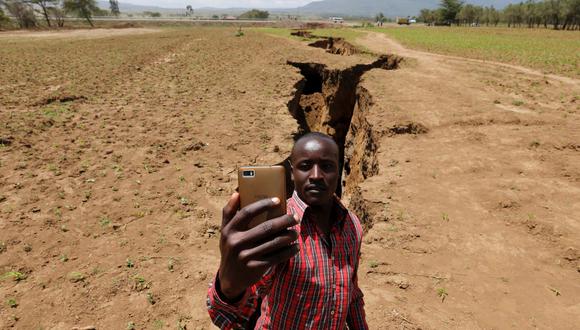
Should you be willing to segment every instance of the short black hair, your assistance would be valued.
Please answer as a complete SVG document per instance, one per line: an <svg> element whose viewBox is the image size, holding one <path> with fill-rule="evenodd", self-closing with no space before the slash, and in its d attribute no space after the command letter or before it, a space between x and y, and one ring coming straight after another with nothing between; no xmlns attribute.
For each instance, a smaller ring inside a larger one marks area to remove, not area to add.
<svg viewBox="0 0 580 330"><path fill-rule="evenodd" d="M341 150L340 149L338 145L334 139L330 136L326 134L319 132L309 132L299 137L295 142L291 152L290 159L294 153L296 146L301 142L307 140L317 139L321 140L325 140L332 143L333 144L337 147L337 150Z"/></svg>

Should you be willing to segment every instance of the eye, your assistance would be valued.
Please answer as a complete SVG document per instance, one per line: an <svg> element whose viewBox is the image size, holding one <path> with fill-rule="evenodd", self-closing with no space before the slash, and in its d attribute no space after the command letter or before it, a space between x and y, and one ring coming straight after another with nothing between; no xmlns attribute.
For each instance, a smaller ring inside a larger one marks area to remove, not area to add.
<svg viewBox="0 0 580 330"><path fill-rule="evenodd" d="M331 172L335 170L336 168L336 164L332 162L324 162L320 165L322 170L326 172Z"/></svg>
<svg viewBox="0 0 580 330"><path fill-rule="evenodd" d="M303 161L305 162L300 162L297 167L300 171L307 171L311 169L312 167L312 163L307 161Z"/></svg>

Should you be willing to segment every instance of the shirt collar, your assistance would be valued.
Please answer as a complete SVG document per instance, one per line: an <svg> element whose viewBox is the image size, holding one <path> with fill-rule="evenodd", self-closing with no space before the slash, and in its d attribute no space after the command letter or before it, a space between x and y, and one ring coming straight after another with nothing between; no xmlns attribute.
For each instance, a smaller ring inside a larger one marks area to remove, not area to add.
<svg viewBox="0 0 580 330"><path fill-rule="evenodd" d="M343 225L348 214L348 211L337 196L334 194L333 199L333 213L337 215L336 223L341 226ZM297 191L293 191L292 199L298 208L298 214L300 217L300 222L302 219L309 207L298 195Z"/></svg>

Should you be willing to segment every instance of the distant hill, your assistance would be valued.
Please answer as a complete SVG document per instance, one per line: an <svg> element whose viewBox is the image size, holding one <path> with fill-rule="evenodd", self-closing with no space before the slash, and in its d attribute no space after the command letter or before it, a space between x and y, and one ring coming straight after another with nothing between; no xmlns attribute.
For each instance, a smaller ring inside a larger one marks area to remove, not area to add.
<svg viewBox="0 0 580 330"><path fill-rule="evenodd" d="M158 6L153 6L137 5L123 2L119 1L119 8L121 12L130 13L134 13L147 11L164 13L168 14L169 13L185 12L185 8L169 8ZM109 9L110 7L109 1L97 1L97 5L102 9ZM159 2L162 4L162 1Z"/></svg>
<svg viewBox="0 0 580 330"><path fill-rule="evenodd" d="M390 17L399 16L410 16L417 15L422 8L437 8L441 0L332 0L324 0L322 1L314 1L300 8L275 9L259 8L257 9L268 9L272 14L281 13L290 13L304 15L333 16L358 16L371 17L381 12ZM169 8L158 6L152 6L136 5L119 1L120 12L130 13L134 13L146 11L159 12L165 14L185 13L185 8ZM226 9L207 7L194 9L196 13L204 15L213 14L223 14L238 15L250 9L251 8L230 8ZM467 0L468 3L487 6L492 5L499 9L504 7L510 3L516 3L520 1L516 0ZM98 6L103 9L109 9L109 1L98 1ZM158 2L162 5L162 0Z"/></svg>
<svg viewBox="0 0 580 330"><path fill-rule="evenodd" d="M300 12L323 15L338 16L373 16L380 12L384 13L387 16L408 16L417 15L422 8L437 8L441 0L359 0L355 1L349 0L326 0L313 2L300 8ZM487 6L492 5L498 8L502 8L508 4L518 2L517 0L468 0L467 3Z"/></svg>

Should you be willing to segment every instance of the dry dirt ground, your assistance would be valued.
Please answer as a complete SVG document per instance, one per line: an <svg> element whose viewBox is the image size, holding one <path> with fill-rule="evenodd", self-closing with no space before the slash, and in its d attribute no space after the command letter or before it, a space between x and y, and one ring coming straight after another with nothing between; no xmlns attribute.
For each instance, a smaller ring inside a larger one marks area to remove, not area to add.
<svg viewBox="0 0 580 330"><path fill-rule="evenodd" d="M236 185L236 166L251 164L272 164L282 161L289 153L294 132L310 128L333 133L345 149L345 198L364 220L367 228L360 269L360 283L366 296L369 325L375 329L477 329L534 328L575 329L580 322L580 118L578 82L546 77L522 70L406 50L380 35L371 34L358 42L378 53L394 53L405 58L391 57L379 61L371 55L339 56L300 42L250 32L239 39L232 28L189 28L98 38L0 38L0 303L0 329L66 329L91 326L100 329L178 329L212 329L205 308L205 292L219 264L218 238L221 208Z"/></svg>

